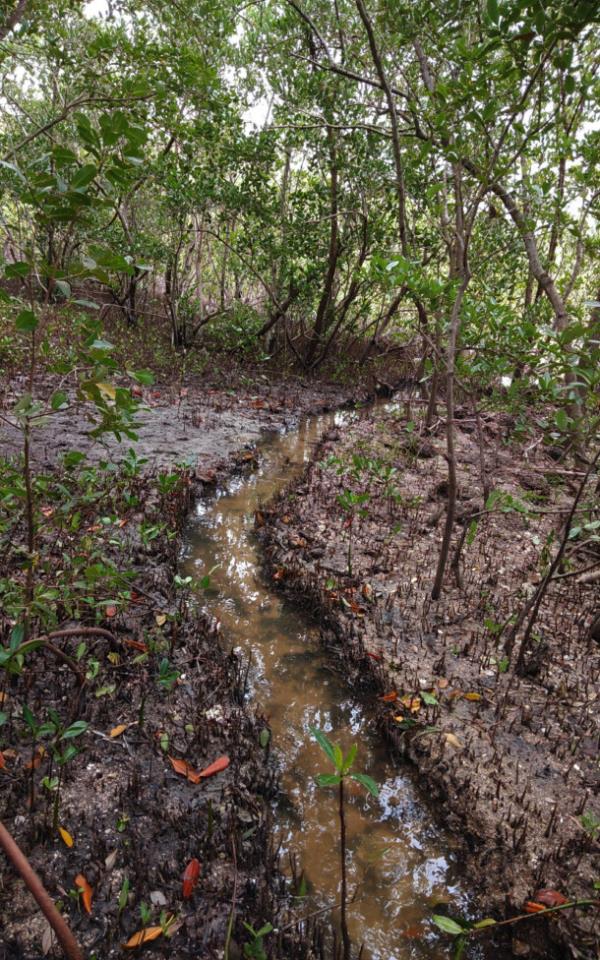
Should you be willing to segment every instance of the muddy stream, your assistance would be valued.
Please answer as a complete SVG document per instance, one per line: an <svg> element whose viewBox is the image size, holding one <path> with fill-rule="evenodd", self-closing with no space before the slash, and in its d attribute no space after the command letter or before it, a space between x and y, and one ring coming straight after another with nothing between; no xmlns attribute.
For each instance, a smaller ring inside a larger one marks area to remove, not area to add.
<svg viewBox="0 0 600 960"><path fill-rule="evenodd" d="M349 910L349 928L355 947L364 943L363 960L406 960L447 958L452 954L449 939L437 937L429 921L434 908L445 904L450 913L466 913L468 897L461 879L457 842L435 822L433 812L411 770L392 763L374 725L372 708L351 694L342 677L334 671L310 617L273 590L261 574L259 548L253 532L255 511L302 471L323 431L356 415L341 412L309 418L291 433L272 435L261 444L261 464L253 475L234 479L213 497L199 502L188 527L183 563L184 572L199 578L216 566L203 601L222 625L223 636L250 662L249 695L269 719L272 732L271 747L281 770L281 790L276 803L274 822L284 855L294 854L305 878L304 898L298 901L300 915L337 901L339 884L338 831L336 792L317 788L314 778L318 772L331 772L327 761L310 735L309 726L316 726L347 749L352 742L359 744L355 770L368 773L380 787L379 799L369 798L357 790L348 800L349 891L359 888Z"/></svg>

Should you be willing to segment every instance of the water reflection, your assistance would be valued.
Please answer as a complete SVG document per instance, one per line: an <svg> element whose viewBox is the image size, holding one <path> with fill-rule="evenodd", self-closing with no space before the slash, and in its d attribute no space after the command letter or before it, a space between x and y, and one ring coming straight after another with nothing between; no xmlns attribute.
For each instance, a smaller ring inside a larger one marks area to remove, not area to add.
<svg viewBox="0 0 600 960"><path fill-rule="evenodd" d="M318 726L346 747L358 741L358 768L371 775L381 787L379 799L367 798L360 789L351 789L348 804L350 887L357 894L348 914L353 941L365 944L364 960L405 960L449 957L448 941L437 937L428 920L435 904L453 902L459 911L464 908L464 897L459 887L452 837L432 826L430 813L421 800L411 773L391 764L371 724L368 707L349 698L347 689L331 668L318 643L318 633L305 617L267 586L261 578L253 529L255 510L277 493L311 457L315 444L325 428L343 424L351 414L335 414L309 419L294 433L273 436L264 444L261 466L251 477L235 480L212 500L199 503L189 530L183 565L186 573L201 577L218 563L205 598L208 608L221 621L224 635L251 658L250 682L253 696L270 720L274 748L282 769L282 791L276 818L283 849L296 852L304 871L309 897L305 912L315 907L310 895L334 904L338 896L337 808L334 794L315 787L314 775L327 767L320 750L309 735L309 725Z"/></svg>

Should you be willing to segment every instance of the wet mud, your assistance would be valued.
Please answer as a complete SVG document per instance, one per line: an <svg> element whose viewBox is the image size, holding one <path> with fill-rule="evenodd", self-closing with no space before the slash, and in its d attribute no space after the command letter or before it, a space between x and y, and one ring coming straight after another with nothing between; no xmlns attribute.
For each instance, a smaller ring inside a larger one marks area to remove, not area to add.
<svg viewBox="0 0 600 960"><path fill-rule="evenodd" d="M322 639L338 656L350 681L374 684L372 699L381 726L398 752L413 762L448 829L465 840L463 851L466 872L479 892L480 909L500 920L520 913L540 888L555 890L568 898L593 897L600 852L597 835L584 824L598 821L598 713L600 650L588 631L597 605L597 584L572 578L555 583L540 611L533 657L526 676L517 676L503 660L503 645L497 626L512 616L537 581L540 545L561 523L573 495L574 478L540 450L530 460L510 435L510 418L490 414L485 423L485 467L494 487L540 508L535 518L512 510L488 517L462 554L460 587L450 571L442 600L434 603L430 598L444 513L446 469L442 433L420 438L415 403L376 409L370 416L330 431L301 477L259 515L258 527L273 584L317 613ZM579 910L540 920L528 920L507 929L512 936L511 948L516 956L598 957L597 910ZM471 421L458 428L460 498L457 538L481 505L480 457ZM355 454L379 460L394 471L395 496L380 479L353 478L345 468ZM348 490L367 493L368 508L350 524L339 499ZM352 537L351 573L348 568L350 532Z"/></svg>

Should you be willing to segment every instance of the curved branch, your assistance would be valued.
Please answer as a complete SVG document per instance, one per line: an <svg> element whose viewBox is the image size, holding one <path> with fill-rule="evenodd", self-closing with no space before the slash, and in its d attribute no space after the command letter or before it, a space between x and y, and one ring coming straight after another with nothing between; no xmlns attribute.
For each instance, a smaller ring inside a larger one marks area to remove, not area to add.
<svg viewBox="0 0 600 960"><path fill-rule="evenodd" d="M59 912L39 877L5 826L0 820L0 845L29 890L54 931L68 960L83 960L82 950L65 920Z"/></svg>

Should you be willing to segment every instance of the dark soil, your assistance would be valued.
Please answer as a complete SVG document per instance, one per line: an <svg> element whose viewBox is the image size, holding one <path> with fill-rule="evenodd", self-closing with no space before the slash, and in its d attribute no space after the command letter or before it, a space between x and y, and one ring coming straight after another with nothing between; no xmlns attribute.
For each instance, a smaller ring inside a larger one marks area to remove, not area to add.
<svg viewBox="0 0 600 960"><path fill-rule="evenodd" d="M498 919L517 915L542 887L572 898L597 897L594 886L600 875L600 842L593 822L600 823L598 745L599 741L600 649L589 630L598 610L598 575L567 576L554 581L539 612L524 676L517 676L503 654L508 619L519 610L541 578L543 548L564 522L581 474L560 464L535 440L516 437L511 416L491 413L483 419L486 485L509 494L529 512L496 508L480 519L473 541L464 545L458 586L455 572L449 569L441 601L430 599L445 513L447 467L442 423L428 436L420 436L420 409L377 408L370 416L327 435L305 475L258 519L269 568L278 585L309 602L320 618L325 641L334 644L348 665L348 676L369 677L378 684L381 724L397 748L415 764L449 824L471 842L466 867L487 909ZM597 958L600 950L598 910L565 911L548 919L529 919L512 927L514 955ZM454 546L484 502L476 424L464 413L457 430L460 496ZM381 479L351 478L341 472L357 453L395 469L395 498ZM369 493L364 516L353 521L352 574L348 574L348 516L337 499L345 489Z"/></svg>
<svg viewBox="0 0 600 960"><path fill-rule="evenodd" d="M28 656L26 672L4 680L1 708L9 717L0 731L2 756L0 815L68 918L87 955L103 958L122 955L121 946L134 932L174 914L169 938L162 936L144 949L153 956L222 958L232 915L231 960L241 955L245 920L257 927L276 917L282 892L269 839L268 811L274 776L258 737L266 722L244 706L245 668L227 648L227 640L187 594L174 585L182 525L194 498L233 471L251 469L256 457L250 446L264 429L282 428L301 416L350 401L350 392L327 386L303 387L295 377L273 384L258 380L237 391L193 385L144 391L149 406L136 455L147 460L138 476L126 478L118 469L98 478L99 497L82 508L78 527L70 530L53 499L53 482L67 481L59 465L59 454L71 449L84 450L93 464L107 455L87 440L84 418L64 423L53 417L38 437L36 464L48 472L48 503L38 548L43 559L36 582L61 594L55 603L56 629L93 625L108 630L113 638L69 637L55 643L73 658L81 640L86 644L77 663L89 676L83 688L74 671L43 647ZM48 926L23 885L0 856L0 959L61 956ZM25 704L41 722L53 708L65 726L78 719L88 723L87 731L73 742L80 752L64 768L57 824L53 823L52 799L42 780L59 774L47 736L45 752L34 751L21 713ZM59 590L70 557L103 557L133 577L115 602L99 580L91 613L81 589L66 597ZM186 760L198 771L224 755L231 759L227 769L194 785L174 770L168 757ZM17 516L10 540L2 544L4 563L21 577L18 545L25 533L23 520ZM279 937L277 949L297 958L310 955L310 944L291 930ZM182 897L183 870L193 857L201 862L200 879L190 900ZM158 492L156 466L185 462L168 494ZM90 917L74 893L81 873L94 890ZM12 625L5 612L0 612L0 640L6 646ZM145 538L141 532L163 522L166 526L157 537ZM6 433L1 451L5 456L18 450ZM57 826L71 834L73 846L66 845ZM140 905L146 904L151 919L142 920Z"/></svg>

